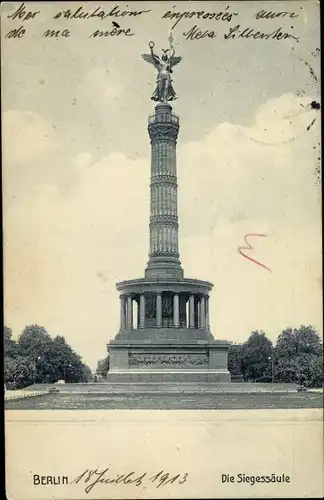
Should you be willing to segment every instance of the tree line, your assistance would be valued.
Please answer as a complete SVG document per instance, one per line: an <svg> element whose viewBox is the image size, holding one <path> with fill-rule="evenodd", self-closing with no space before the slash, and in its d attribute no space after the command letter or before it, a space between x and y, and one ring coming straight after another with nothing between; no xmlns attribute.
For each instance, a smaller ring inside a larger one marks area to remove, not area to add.
<svg viewBox="0 0 324 500"><path fill-rule="evenodd" d="M248 382L284 382L296 383L311 387L320 387L323 383L323 345L316 330L311 326L302 325L298 328L287 328L281 332L274 346L262 330L253 331L245 342L241 344L232 344L229 349L228 364L232 379L241 379ZM4 330L4 381L8 389L18 389L37 383L52 383L62 380L66 382L87 382L93 379L90 368L82 362L82 358L70 347L63 336L57 336L52 338L44 327L36 325L30 325L25 327L16 341L12 339L12 330L5 325ZM105 379L109 370L109 355L98 361L96 373L97 377Z"/></svg>
<svg viewBox="0 0 324 500"><path fill-rule="evenodd" d="M7 389L19 389L37 383L54 383L61 379L69 383L76 382L87 382L92 379L92 374L90 368L82 362L82 358L72 349L63 336L56 335L53 339L45 328L36 324L26 326L16 341L12 339L12 330L6 326L4 328L4 380Z"/></svg>
<svg viewBox="0 0 324 500"><path fill-rule="evenodd" d="M232 344L229 350L229 369L233 379L242 377L244 381L255 382L269 382L296 383L310 387L321 387L324 381L323 372L323 345L316 330L311 326L302 325L298 328L288 328L282 331L278 337L274 346L262 330L253 331L247 341L242 344Z"/></svg>
<svg viewBox="0 0 324 500"><path fill-rule="evenodd" d="M245 342L241 344L232 344L229 349L228 358L228 365L233 381L238 380L249 382L270 382L295 383L311 387L320 387L323 383L323 346L315 329L311 326L302 326L296 329L288 328L282 331L274 346L262 330L253 331ZM98 361L96 376L105 379L109 370L109 355Z"/></svg>

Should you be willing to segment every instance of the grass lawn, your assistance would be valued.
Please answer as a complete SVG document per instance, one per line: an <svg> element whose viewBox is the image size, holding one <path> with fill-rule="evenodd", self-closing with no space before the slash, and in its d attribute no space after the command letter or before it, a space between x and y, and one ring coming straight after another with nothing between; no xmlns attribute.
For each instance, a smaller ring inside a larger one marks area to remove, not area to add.
<svg viewBox="0 0 324 500"><path fill-rule="evenodd" d="M240 393L186 394L181 393L147 394L143 393L139 394L80 393L74 393L46 394L29 398L4 402L7 410L52 410L56 409L60 410L121 409L166 409L175 410L184 409L188 410L199 409L222 409L226 410L235 409L280 409L323 408L323 394L314 392L299 393L295 392L272 392L244 393Z"/></svg>

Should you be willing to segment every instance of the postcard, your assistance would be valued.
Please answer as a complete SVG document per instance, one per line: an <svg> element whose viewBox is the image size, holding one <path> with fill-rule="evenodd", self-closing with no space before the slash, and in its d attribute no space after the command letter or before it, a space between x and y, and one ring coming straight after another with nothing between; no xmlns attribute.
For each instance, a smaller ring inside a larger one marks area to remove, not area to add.
<svg viewBox="0 0 324 500"><path fill-rule="evenodd" d="M320 21L319 1L263 1L5 2L1 4L2 68L4 299L4 374L6 493L8 500L255 498L321 498L323 494L323 334L322 315Z"/></svg>

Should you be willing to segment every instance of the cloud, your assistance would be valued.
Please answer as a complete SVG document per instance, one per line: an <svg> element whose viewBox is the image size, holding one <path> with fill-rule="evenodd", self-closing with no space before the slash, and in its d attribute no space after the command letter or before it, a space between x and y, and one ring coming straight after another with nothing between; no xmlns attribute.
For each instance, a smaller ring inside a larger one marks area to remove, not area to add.
<svg viewBox="0 0 324 500"><path fill-rule="evenodd" d="M91 154L87 152L82 152L84 153L79 153L75 156L74 161L74 165L75 165L77 169L86 167L91 165L93 161L93 158Z"/></svg>
<svg viewBox="0 0 324 500"><path fill-rule="evenodd" d="M311 221L318 212L318 190L315 185L316 151L313 146L317 144L318 126L307 131L307 127L317 115L313 109L299 115L296 110L305 108L310 100L293 97L289 93L279 98L269 101L257 112L255 124L250 127L244 127L228 123L221 124L198 143L189 143L179 148L179 182L180 186L182 230L184 235L189 235L192 231L205 232L205 222L211 229L218 225L220 220L233 221L260 220L269 225L289 225L296 216L303 199L307 199L308 207L298 215ZM287 141L287 137L299 137L295 140ZM185 215L191 213L190 221Z"/></svg>
<svg viewBox="0 0 324 500"><path fill-rule="evenodd" d="M256 123L249 132L251 139L262 144L276 146L285 144L291 142L304 135L310 125L319 113L312 106L313 99L309 97L301 97L297 98L294 94L290 93L282 96L278 99L272 99L266 102L258 111L256 117Z"/></svg>
<svg viewBox="0 0 324 500"><path fill-rule="evenodd" d="M318 121L307 131L308 124L317 116L313 110L298 114L311 100L286 94L263 105L256 115L255 123L248 127L223 122L200 141L178 146L179 199L180 215L180 252L186 275L212 281L215 285L211 298L212 325L216 337L244 341L253 328L263 328L274 340L283 327L311 322L321 329L321 290L318 279L321 274L319 191L313 172L316 165L316 153L314 146L318 140ZM115 285L116 281L143 276L148 255L149 181L150 160L146 158L131 159L118 151L97 159L84 150L76 155L70 165L74 181L68 193L63 193L53 181L45 186L33 168L33 159L39 158L37 147L25 167L38 187L33 195L14 200L5 214L5 299L7 324L18 331L27 323L43 323L52 334L61 333L94 368L97 360L105 355L105 344L118 333L119 303ZM271 273L241 256L238 251L247 233L260 233L268 236L249 238L253 248L245 253L270 267ZM12 181L8 164L4 187ZM291 141L292 133L298 134L298 139Z"/></svg>
<svg viewBox="0 0 324 500"><path fill-rule="evenodd" d="M104 108L109 108L120 99L123 93L123 85L118 75L112 70L102 67L95 67L88 72L78 86L77 86L75 94L78 101L84 103L88 109L92 109L97 112L102 112Z"/></svg>
<svg viewBox="0 0 324 500"><path fill-rule="evenodd" d="M41 189L46 185L50 184L57 174L52 167L53 162L57 154L59 143L59 139L55 129L48 121L36 113L28 111L9 110L3 113L3 195L5 215L7 207L12 205L13 200L18 199L25 198L25 203L29 204L29 199L34 204L34 199L42 195Z"/></svg>
<svg viewBox="0 0 324 500"><path fill-rule="evenodd" d="M24 163L27 169L30 162L38 162L44 159L48 155L52 153L56 146L55 133L53 127L39 115L30 111L9 110L3 113L3 139L4 163L15 163Z"/></svg>

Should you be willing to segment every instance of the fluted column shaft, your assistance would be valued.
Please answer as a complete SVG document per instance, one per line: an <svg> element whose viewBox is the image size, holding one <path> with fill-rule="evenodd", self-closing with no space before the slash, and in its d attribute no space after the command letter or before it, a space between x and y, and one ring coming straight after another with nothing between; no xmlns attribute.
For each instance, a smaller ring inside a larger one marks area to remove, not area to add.
<svg viewBox="0 0 324 500"><path fill-rule="evenodd" d="M148 130L151 141L151 180L150 225L150 240L148 272L156 277L163 261L163 268L174 269L174 277L182 277L183 273L179 259L178 236L178 210L177 187L176 147L179 128L179 119L173 114L171 106L167 103L159 103L155 109L155 113L149 120Z"/></svg>
<svg viewBox="0 0 324 500"><path fill-rule="evenodd" d="M175 294L173 298L173 323L174 327L179 327L180 322L179 317L179 295L177 294Z"/></svg>
<svg viewBox="0 0 324 500"><path fill-rule="evenodd" d="M199 298L195 296L194 308L195 310L195 327L199 328L200 323L199 318Z"/></svg>
<svg viewBox="0 0 324 500"><path fill-rule="evenodd" d="M149 123L149 133L151 140L151 193L150 228L150 258L156 256L172 256L178 258L178 224L177 191L176 152L176 143L179 127L178 120L172 113L172 109L170 105L159 106L156 109L156 113Z"/></svg>
<svg viewBox="0 0 324 500"><path fill-rule="evenodd" d="M132 298L133 297L129 296L127 298L127 327L128 329L132 329L133 327L133 311L132 302Z"/></svg>
<svg viewBox="0 0 324 500"><path fill-rule="evenodd" d="M139 317L140 321L139 322L139 326L140 328L144 328L145 324L145 297L142 293L142 295L140 295L139 313Z"/></svg>
<svg viewBox="0 0 324 500"><path fill-rule="evenodd" d="M205 329L206 327L205 307L205 298L203 295L200 300L200 327L201 329Z"/></svg>
<svg viewBox="0 0 324 500"><path fill-rule="evenodd" d="M125 298L122 294L120 297L120 329L123 330L125 329L126 325L125 305Z"/></svg>
<svg viewBox="0 0 324 500"><path fill-rule="evenodd" d="M209 296L207 296L206 299L206 326L207 330L210 330L210 324L209 307Z"/></svg>
<svg viewBox="0 0 324 500"><path fill-rule="evenodd" d="M161 293L158 293L156 297L156 325L159 329L162 325L162 297Z"/></svg>
<svg viewBox="0 0 324 500"><path fill-rule="evenodd" d="M195 299L194 295L190 295L189 300L189 328L194 328L195 326Z"/></svg>

